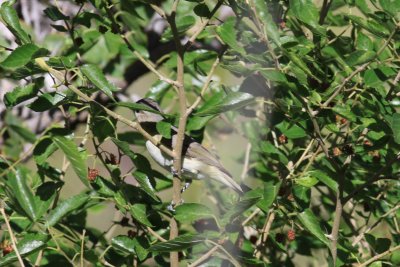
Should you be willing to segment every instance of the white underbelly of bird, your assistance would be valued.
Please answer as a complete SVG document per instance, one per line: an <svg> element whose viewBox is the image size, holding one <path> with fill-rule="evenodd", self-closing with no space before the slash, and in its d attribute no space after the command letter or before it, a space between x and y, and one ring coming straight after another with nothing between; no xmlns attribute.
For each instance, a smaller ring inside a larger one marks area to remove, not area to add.
<svg viewBox="0 0 400 267"><path fill-rule="evenodd" d="M200 180L210 178L215 180L231 188L240 193L242 193L241 187L235 182L231 176L216 160L213 165L208 163L203 162L200 160L189 157L186 154L183 158L182 174L183 178ZM158 147L149 141L146 142L146 147L149 152L151 156L159 165L163 167L169 171L172 171L173 163L173 159L167 155L163 153ZM206 151L209 153L208 151L204 149Z"/></svg>

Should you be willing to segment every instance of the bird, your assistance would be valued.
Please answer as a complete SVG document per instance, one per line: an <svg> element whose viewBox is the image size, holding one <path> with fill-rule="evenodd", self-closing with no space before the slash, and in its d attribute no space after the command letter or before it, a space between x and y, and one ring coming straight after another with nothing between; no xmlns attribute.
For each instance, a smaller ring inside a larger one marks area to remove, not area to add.
<svg viewBox="0 0 400 267"><path fill-rule="evenodd" d="M238 183L234 181L231 174L226 170L215 156L201 144L185 133L183 144L182 155L183 160L181 173L186 182L184 187L182 188L182 192L187 189L193 179L197 180L212 179L219 182L236 191L239 195L243 193L242 189ZM156 128L157 123L164 120L163 112L157 102L150 98L142 98L136 102L154 110L154 112L143 110L139 110L135 111L136 120L148 133L152 135L154 139L172 150L175 146L177 141L177 134L178 130L175 126L171 126L171 139L166 138L159 134ZM158 146L154 145L151 141L147 140L145 145L150 155L160 166L169 171L174 172L173 165L173 158L160 150Z"/></svg>

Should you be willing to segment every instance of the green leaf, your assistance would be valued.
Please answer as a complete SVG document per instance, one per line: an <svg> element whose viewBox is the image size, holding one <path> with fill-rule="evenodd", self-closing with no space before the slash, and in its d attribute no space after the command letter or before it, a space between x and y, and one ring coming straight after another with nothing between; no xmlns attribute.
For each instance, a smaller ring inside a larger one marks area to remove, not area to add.
<svg viewBox="0 0 400 267"><path fill-rule="evenodd" d="M257 207L258 207L262 210L267 213L268 212L271 205L272 205L276 198L279 191L280 184L275 184L272 182L266 182L268 183L264 183L263 198L258 202Z"/></svg>
<svg viewBox="0 0 400 267"><path fill-rule="evenodd" d="M1 67L10 70L16 70L14 69L20 68L24 66L34 58L39 56L43 56L47 54L47 50L43 49L40 48L33 44L29 43L30 44L25 44L16 48L15 50L11 52L7 58L2 62L0 64Z"/></svg>
<svg viewBox="0 0 400 267"><path fill-rule="evenodd" d="M176 20L178 35L180 36L182 35L194 25L196 21L194 17L190 15L186 15L188 16L180 17L180 18ZM168 28L163 35L163 39L168 39L172 38L173 35L171 30L172 29Z"/></svg>
<svg viewBox="0 0 400 267"><path fill-rule="evenodd" d="M392 116L391 128L392 128L394 139L396 143L400 144L400 113L394 113Z"/></svg>
<svg viewBox="0 0 400 267"><path fill-rule="evenodd" d="M400 18L400 2L397 0L379 0L379 2L384 11L393 16L397 20L399 20Z"/></svg>
<svg viewBox="0 0 400 267"><path fill-rule="evenodd" d="M150 227L154 227L153 226L147 217L148 217L146 206L146 204L141 204L137 203L139 204L133 204L130 208L130 213L134 219L143 224Z"/></svg>
<svg viewBox="0 0 400 267"><path fill-rule="evenodd" d="M322 230L320 226L321 225L317 218L310 209L307 209L299 214L298 213L298 217L303 226L312 234L315 236L326 245L329 246L329 241Z"/></svg>
<svg viewBox="0 0 400 267"><path fill-rule="evenodd" d="M149 248L150 251L158 252L162 252L181 251L191 247L202 242L207 239L202 235L185 234L187 235L182 235L170 241L157 243Z"/></svg>
<svg viewBox="0 0 400 267"><path fill-rule="evenodd" d="M172 135L171 136L172 126L169 122L164 121L160 121L156 123L156 128L158 132L159 133L164 137L168 139L170 139Z"/></svg>
<svg viewBox="0 0 400 267"><path fill-rule="evenodd" d="M316 170L312 171L312 176L316 177L316 178L327 186L332 190L335 192L337 192L338 188L338 185L336 181L334 180L328 175L324 172L320 170Z"/></svg>
<svg viewBox="0 0 400 267"><path fill-rule="evenodd" d="M385 38L385 37L389 36L390 33L388 29L384 26L371 19L366 19L352 15L344 15L348 18L354 23L359 26L363 28L376 36Z"/></svg>
<svg viewBox="0 0 400 267"><path fill-rule="evenodd" d="M49 236L44 234L26 234L22 240L19 240L17 247L20 256L24 257L29 255L44 248L49 239ZM18 260L16 253L14 251L0 258L0 266L11 266L10 264Z"/></svg>
<svg viewBox="0 0 400 267"><path fill-rule="evenodd" d="M122 141L115 138L111 138L115 145L117 145L119 149L123 152L123 154L129 157L133 163L135 163L137 158L137 155L130 149L129 144L128 142Z"/></svg>
<svg viewBox="0 0 400 267"><path fill-rule="evenodd" d="M154 200L157 202L160 202L159 198L156 196L156 192L153 186L150 181L149 177L144 173L140 171L135 171L132 175L140 185L141 189L149 196Z"/></svg>
<svg viewBox="0 0 400 267"><path fill-rule="evenodd" d="M245 195L248 196L242 199L238 202L231 206L229 210L224 214L222 221L224 225L230 222L231 222L245 211L260 201L261 197L262 196L254 195L248 195L250 196Z"/></svg>
<svg viewBox="0 0 400 267"><path fill-rule="evenodd" d="M180 204L177 208L176 206L175 217L179 222L186 222L190 223L197 220L202 219L210 218L214 217L214 214L211 209L204 205L196 203L185 203L181 205Z"/></svg>
<svg viewBox="0 0 400 267"><path fill-rule="evenodd" d="M29 106L27 107L36 112L41 112L55 108L62 104L66 98L66 95L60 92L53 92L49 93L45 93L41 95L39 95L35 101L28 105Z"/></svg>
<svg viewBox="0 0 400 267"><path fill-rule="evenodd" d="M126 107L134 111L138 111L141 110L151 112L157 114L159 114L164 116L167 114L164 114L146 105L138 103L124 102L117 102L119 103L114 103L119 106Z"/></svg>
<svg viewBox="0 0 400 267"><path fill-rule="evenodd" d="M88 78L89 81L99 89L104 92L107 96L113 99L113 95L112 97L113 92L117 91L118 89L106 79L100 68L95 65L91 64L87 64L83 66L82 65L81 70L84 76Z"/></svg>
<svg viewBox="0 0 400 267"><path fill-rule="evenodd" d="M280 39L278 28L274 20L269 12L269 10L267 4L265 0L254 0L255 10L263 25L264 33L268 38L272 39L273 42L278 46L280 46Z"/></svg>
<svg viewBox="0 0 400 267"><path fill-rule="evenodd" d="M17 134L22 138L28 142L30 143L34 143L36 140L36 135L28 129L23 126L19 124L9 124L8 126L11 130Z"/></svg>
<svg viewBox="0 0 400 267"><path fill-rule="evenodd" d="M4 22L7 27L14 35L17 39L18 39L19 43L26 44L31 42L29 35L23 30L20 24L18 15L16 9L7 2L4 2L1 7L0 10L0 14Z"/></svg>
<svg viewBox="0 0 400 267"><path fill-rule="evenodd" d="M307 187L312 187L318 183L318 179L310 175L305 175L307 176L303 176L299 178L296 178L294 182L302 186Z"/></svg>
<svg viewBox="0 0 400 267"><path fill-rule="evenodd" d="M319 16L319 12L317 8L314 4L312 0L290 0L290 10L292 11L296 18L297 18L301 21L313 27L317 27L318 26Z"/></svg>
<svg viewBox="0 0 400 267"><path fill-rule="evenodd" d="M321 83L322 81L316 76L314 74L308 67L306 63L295 53L293 52L285 52L285 54L292 62L294 64L298 67L304 72L308 75L312 77L316 80Z"/></svg>
<svg viewBox="0 0 400 267"><path fill-rule="evenodd" d="M286 83L288 82L285 75L281 72L273 69L257 69L261 74L263 76L268 80L279 83Z"/></svg>
<svg viewBox="0 0 400 267"><path fill-rule="evenodd" d="M33 152L34 158L37 164L40 165L44 164L49 157L57 150L57 147L53 141L48 137L44 137L46 138L41 139L36 145Z"/></svg>
<svg viewBox="0 0 400 267"><path fill-rule="evenodd" d="M133 239L128 237L129 236L124 236L120 235L113 238L112 237L111 243L114 248L122 251L129 254L135 254L135 243Z"/></svg>
<svg viewBox="0 0 400 267"><path fill-rule="evenodd" d="M53 21L65 20L69 19L69 17L64 15L58 8L54 6L50 6L43 11L46 15L49 18Z"/></svg>
<svg viewBox="0 0 400 267"><path fill-rule="evenodd" d="M12 197L15 197L19 205L27 215L31 221L35 221L38 219L36 205L35 206L34 196L27 184L27 178L21 170L17 169L15 174L14 172L9 172L7 183L13 193Z"/></svg>
<svg viewBox="0 0 400 267"><path fill-rule="evenodd" d="M4 102L7 108L8 107L12 107L22 102L32 98L35 97L44 84L44 78L39 78L35 80L34 81L34 82L24 86L19 86L13 89L13 91L9 92L4 95Z"/></svg>
<svg viewBox="0 0 400 267"><path fill-rule="evenodd" d="M255 100L252 95L247 93L241 92L230 92L225 96L221 98L221 94L214 94L201 108L200 107L196 113L197 116L203 116L214 115L228 111L238 109L250 104Z"/></svg>
<svg viewBox="0 0 400 267"><path fill-rule="evenodd" d="M351 111L349 106L348 105L342 106L344 105L336 105L332 110L336 113L345 118L349 120L349 121L356 122L357 118L357 116Z"/></svg>
<svg viewBox="0 0 400 267"><path fill-rule="evenodd" d="M217 32L220 37L224 43L225 43L229 46L235 51L241 54L245 54L245 51L243 47L239 45L239 44L236 37L237 33L235 25L237 20L233 17L229 17L223 24L217 28Z"/></svg>
<svg viewBox="0 0 400 267"><path fill-rule="evenodd" d="M375 58L376 54L376 53L372 51L368 51L360 50L352 53L346 59L346 63L350 66L354 66L362 64L367 62L370 61Z"/></svg>
<svg viewBox="0 0 400 267"><path fill-rule="evenodd" d="M76 195L69 198L65 200L58 204L56 208L49 213L45 226L47 227L51 227L55 225L64 217L70 213L77 210L85 204L91 198L87 194L83 193L82 194Z"/></svg>
<svg viewBox="0 0 400 267"><path fill-rule="evenodd" d="M292 189L292 192L297 204L301 207L302 210L306 209L310 206L311 194L311 189L308 187L301 186L299 185L294 185Z"/></svg>
<svg viewBox="0 0 400 267"><path fill-rule="evenodd" d="M193 10L196 15L200 17L209 17L211 13L208 7L205 3L201 3L196 6L195 6Z"/></svg>
<svg viewBox="0 0 400 267"><path fill-rule="evenodd" d="M107 197L115 197L117 189L116 186L109 181L100 176L97 176L97 177L93 183L92 182L92 187L101 195Z"/></svg>
<svg viewBox="0 0 400 267"><path fill-rule="evenodd" d="M44 182L37 188L35 196L34 195L35 204L37 211L37 218L39 219L46 213L50 210L50 206L51 206L56 196L56 194L63 184L63 182Z"/></svg>
<svg viewBox="0 0 400 267"><path fill-rule="evenodd" d="M72 167L77 175L83 183L87 186L89 186L89 183L87 177L87 171L86 160L83 156L79 151L76 144L71 140L63 136L52 135L52 139L54 143L55 143L58 148L62 150L67 158L70 162Z"/></svg>

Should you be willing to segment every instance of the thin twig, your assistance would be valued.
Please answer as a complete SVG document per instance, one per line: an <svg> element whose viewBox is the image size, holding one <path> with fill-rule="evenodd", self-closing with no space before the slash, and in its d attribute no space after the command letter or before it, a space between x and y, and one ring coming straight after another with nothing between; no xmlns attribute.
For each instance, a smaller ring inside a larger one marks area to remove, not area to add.
<svg viewBox="0 0 400 267"><path fill-rule="evenodd" d="M10 237L12 243L13 249L16 255L21 266L23 267L25 266L18 249L17 246L17 241L15 237L12 229L7 216L5 212L4 205L3 201L1 201L0 206L0 212L6 224Z"/></svg>
<svg viewBox="0 0 400 267"><path fill-rule="evenodd" d="M148 232L159 240L159 241L164 242L169 241L165 239L152 229L151 228L147 226L146 228Z"/></svg>
<svg viewBox="0 0 400 267"><path fill-rule="evenodd" d="M398 204L392 208L387 212L384 215L380 216L378 220L365 230L358 235L354 240L352 243L352 246L354 246L359 243L362 238L363 238L365 234L369 232L374 228L386 217L391 214L395 212L400 208L400 204Z"/></svg>
<svg viewBox="0 0 400 267"><path fill-rule="evenodd" d="M195 32L189 39L184 46L184 50L187 50L195 41L199 34L203 33L202 32L208 24L211 19L221 6L223 3L223 1L219 0L213 9L210 13L208 18L204 19L201 24Z"/></svg>
<svg viewBox="0 0 400 267"><path fill-rule="evenodd" d="M215 246L211 248L208 252L204 254L194 262L191 264L187 266L190 267L195 267L201 264L202 262L206 260L210 257L211 257L213 253L217 251L219 249L219 245L215 245Z"/></svg>
<svg viewBox="0 0 400 267"><path fill-rule="evenodd" d="M241 181L244 181L245 178L249 169L249 163L251 148L252 146L250 142L249 141L246 147L244 163L241 175Z"/></svg>
<svg viewBox="0 0 400 267"><path fill-rule="evenodd" d="M257 248L257 252L255 253L255 257L259 260L261 256L261 252L260 248L266 243L270 229L275 218L275 214L274 210L271 210L262 230L261 234L261 238L258 240L256 244Z"/></svg>
<svg viewBox="0 0 400 267"><path fill-rule="evenodd" d="M207 76L205 83L204 83L199 96L196 99L192 105L187 109L186 114L188 117L194 109L198 106L209 86L212 80L212 78L217 67L220 61L220 59L221 58L217 57L212 66Z"/></svg>
<svg viewBox="0 0 400 267"><path fill-rule="evenodd" d="M84 244L86 231L87 230L83 229L82 236L81 246L80 257L80 261L81 267L84 267Z"/></svg>
<svg viewBox="0 0 400 267"><path fill-rule="evenodd" d="M357 267L363 267L367 266L373 262L390 254L395 251L400 249L400 245L393 247L382 253L375 256L363 263L358 265Z"/></svg>

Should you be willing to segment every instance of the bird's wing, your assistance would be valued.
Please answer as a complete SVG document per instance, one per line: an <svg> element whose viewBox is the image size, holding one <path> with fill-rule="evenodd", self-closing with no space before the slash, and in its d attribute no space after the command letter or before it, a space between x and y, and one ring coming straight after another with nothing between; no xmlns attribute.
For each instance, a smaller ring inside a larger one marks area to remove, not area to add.
<svg viewBox="0 0 400 267"><path fill-rule="evenodd" d="M217 167L218 168L225 173L230 176L231 176L227 170L226 170L215 156L203 146L188 135L185 135L185 137L183 147L183 151L182 151L185 156L186 157L198 159L206 164ZM172 140L172 144L174 148L176 144L177 135L175 134L174 134Z"/></svg>

